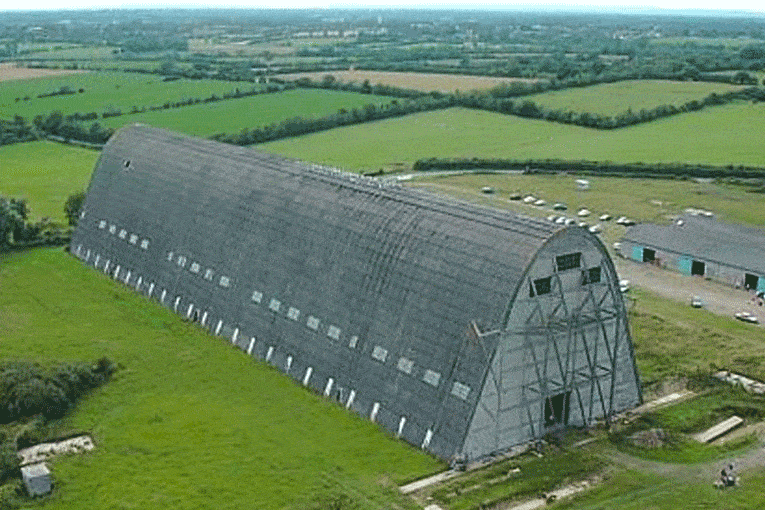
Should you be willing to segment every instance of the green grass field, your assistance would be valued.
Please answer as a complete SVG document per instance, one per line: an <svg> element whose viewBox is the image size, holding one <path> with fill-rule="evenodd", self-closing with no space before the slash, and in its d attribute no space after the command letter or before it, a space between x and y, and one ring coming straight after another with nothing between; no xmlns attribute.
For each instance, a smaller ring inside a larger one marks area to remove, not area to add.
<svg viewBox="0 0 765 510"><path fill-rule="evenodd" d="M578 112L587 112L604 115L615 115L630 110L637 113L642 109L649 109L668 104L679 106L692 100L700 100L712 93L722 93L740 88L736 86L716 83L660 81L658 80L637 80L568 89L530 96L528 98L543 107L554 110L568 110Z"/></svg>
<svg viewBox="0 0 765 510"><path fill-rule="evenodd" d="M53 426L54 431L78 429L91 432L98 447L90 454L57 458L51 465L57 483L54 495L40 507L62 509L170 508L175 509L325 509L342 497L354 505L346 508L413 508L412 503L400 495L393 485L444 469L443 464L384 433L375 425L310 392L272 368L213 337L58 250L43 249L0 256L0 319L2 324L1 359L34 360L43 363L95 359L106 355L121 366L110 383L83 399L71 415Z"/></svg>
<svg viewBox="0 0 765 510"><path fill-rule="evenodd" d="M423 157L549 158L627 162L684 162L722 165L733 164L765 166L765 146L762 142L762 134L765 130L765 103L755 104L733 104L676 116L648 123L612 131L602 131L461 108L423 113L288 139L258 146L262 150L352 170L372 170L397 167L399 163L410 164Z"/></svg>
<svg viewBox="0 0 765 510"><path fill-rule="evenodd" d="M55 221L66 224L66 220L63 209L67 197L75 192L85 190L100 153L96 151L44 141L39 141L0 147L0 196L26 198L31 209L31 216L35 219L49 217Z"/></svg>
<svg viewBox="0 0 765 510"><path fill-rule="evenodd" d="M390 102L388 98L355 93L323 90L307 90L299 89L273 94L269 94L187 107L116 117L98 121L103 125L116 128L136 122L174 130L197 136L208 136L218 133L235 134L246 128L260 127L296 117L313 118L332 114L343 108L348 110L372 103L380 104Z"/></svg>
<svg viewBox="0 0 765 510"><path fill-rule="evenodd" d="M759 226L765 225L765 193L754 193L741 186L717 183L674 180L607 177L587 177L592 187L587 191L579 191L574 181L580 177L570 175L467 174L450 176L423 176L409 182L410 186L423 186L438 192L456 195L461 198L479 198L489 205L509 208L528 215L538 211L540 217L552 214L565 214L572 216L583 206L596 213L609 213L615 216L625 216L637 220L653 222L667 222L667 216L681 213L688 207L712 210L721 219L729 222ZM546 208L537 208L517 202L506 202L514 192L530 194L545 200L548 204ZM550 208L556 201L568 205L568 212L558 213ZM495 189L495 194L487 195L479 192L484 185Z"/></svg>
<svg viewBox="0 0 765 510"><path fill-rule="evenodd" d="M127 112L134 106L151 106L193 97L205 98L214 93L220 95L234 90L238 87L242 90L249 90L258 85L247 83L238 83L219 80L192 80L182 79L164 83L161 76L124 73L89 72L69 76L30 80L10 81L0 83L0 118L11 118L15 115L20 115L30 121L37 115L58 110L65 114L77 112L85 113L92 112L100 113L111 107ZM57 90L63 86L69 86L72 90L84 89L84 93L40 98L37 95ZM29 101L24 101L23 97L29 97ZM16 97L22 99L16 103Z"/></svg>

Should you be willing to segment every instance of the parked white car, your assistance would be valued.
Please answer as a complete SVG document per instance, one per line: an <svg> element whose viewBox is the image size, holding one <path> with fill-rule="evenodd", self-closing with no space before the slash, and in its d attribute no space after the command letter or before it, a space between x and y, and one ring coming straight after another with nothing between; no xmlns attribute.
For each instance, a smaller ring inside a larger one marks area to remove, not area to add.
<svg viewBox="0 0 765 510"><path fill-rule="evenodd" d="M734 314L735 318L744 322L756 324L760 323L758 317L748 312L744 311L742 312L738 312Z"/></svg>

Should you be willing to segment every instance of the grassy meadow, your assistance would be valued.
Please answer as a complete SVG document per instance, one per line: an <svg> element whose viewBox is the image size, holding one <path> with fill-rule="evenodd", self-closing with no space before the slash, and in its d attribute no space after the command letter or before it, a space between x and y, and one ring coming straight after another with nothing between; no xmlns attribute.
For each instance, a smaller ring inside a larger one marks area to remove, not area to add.
<svg viewBox="0 0 765 510"><path fill-rule="evenodd" d="M553 110L568 110L578 112L587 112L603 115L616 115L630 109L634 112L638 112L642 109L651 109L661 105L672 105L679 106L693 100L700 100L712 93L724 93L741 87L717 83L693 82L677 82L661 80L634 80L569 89L530 96L528 98L543 107Z"/></svg>
<svg viewBox="0 0 765 510"><path fill-rule="evenodd" d="M688 207L712 210L722 221L759 226L765 225L765 194L752 192L742 186L703 181L609 177L587 177L591 185L588 191L579 191L574 181L580 177L573 175L468 174L463 175L419 176L406 184L469 199L479 199L485 204L497 207L511 207L518 212L529 214L536 210L541 217L554 213L550 208L556 201L568 205L568 212L562 213L572 216L581 208L587 208L595 214L609 213L615 216L626 216L636 220L652 222L667 222L667 216L681 213ZM508 200L516 192L531 194L546 201L548 207L540 208ZM491 186L496 192L490 196L479 191L485 186Z"/></svg>
<svg viewBox="0 0 765 510"><path fill-rule="evenodd" d="M272 94L268 94L172 109L128 115L99 120L102 125L115 128L136 122L204 137L219 133L238 134L242 129L259 127L298 117L309 118L320 117L332 114L343 108L349 110L373 103L383 104L389 102L390 98L348 92L308 89L299 89Z"/></svg>
<svg viewBox="0 0 765 510"><path fill-rule="evenodd" d="M121 367L109 383L83 399L70 416L52 425L52 431L89 430L98 446L90 454L60 457L51 462L57 489L40 507L62 509L98 508L103 510L128 508L219 509L324 509L339 499L352 502L359 508L415 508L393 486L445 468L442 463L384 433L379 427L310 392L272 368L215 338L55 248L0 255L0 319L3 324L0 359L34 360L43 364L97 359L107 355Z"/></svg>
<svg viewBox="0 0 765 510"><path fill-rule="evenodd" d="M37 219L48 217L59 223L67 224L63 209L67 197L73 193L86 189L100 153L92 150L45 141L37 141L0 147L0 196L26 198L31 211L32 218Z"/></svg>
<svg viewBox="0 0 765 510"><path fill-rule="evenodd" d="M680 115L618 130L603 131L481 111L458 108L423 113L338 129L259 145L261 150L357 171L395 168L401 164L410 165L418 159L432 157L545 158L623 162L683 162L722 165L735 164L765 166L765 146L762 142L762 134L765 130L765 104L737 103Z"/></svg>
<svg viewBox="0 0 765 510"><path fill-rule="evenodd" d="M30 121L37 115L59 110L64 114L96 112L100 114L108 108L117 108L127 113L134 106L152 106L194 97L205 98L214 93L219 95L236 89L249 90L258 86L250 83L240 83L218 80L197 80L181 79L164 83L161 76L125 73L95 72L87 72L67 76L32 80L9 81L0 83L0 118L11 118L15 115L20 115ZM55 91L64 85L76 91L83 87L84 93L38 98L38 95ZM25 102L24 97L30 97Z"/></svg>

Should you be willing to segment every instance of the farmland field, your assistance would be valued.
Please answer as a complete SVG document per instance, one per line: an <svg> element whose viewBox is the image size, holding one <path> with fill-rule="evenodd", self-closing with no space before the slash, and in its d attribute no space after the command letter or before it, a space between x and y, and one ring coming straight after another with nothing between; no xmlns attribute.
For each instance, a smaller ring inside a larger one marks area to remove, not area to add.
<svg viewBox="0 0 765 510"><path fill-rule="evenodd" d="M464 91L490 89L499 85L517 82L532 83L538 81L534 79L510 78L500 78L481 76L408 72L397 72L355 70L351 71L338 71L310 73L298 73L279 76L281 78L291 80L307 77L315 81L321 81L325 75L331 75L341 82L352 82L361 83L368 79L371 85L379 84L423 91L430 91L453 92L457 90Z"/></svg>
<svg viewBox="0 0 765 510"><path fill-rule="evenodd" d="M765 104L736 103L672 117L609 132L460 108L416 114L400 118L335 129L325 132L259 145L262 150L352 170L372 170L414 163L418 159L432 157L545 158L623 162L684 162L722 165L733 164L765 166L765 147L761 135L765 130Z"/></svg>
<svg viewBox="0 0 765 510"><path fill-rule="evenodd" d="M615 115L630 110L637 113L642 109L650 109L662 105L672 105L679 106L692 100L700 100L712 93L721 93L742 88L737 86L715 83L691 82L679 82L652 80L635 80L570 89L529 96L527 98L548 109L586 112L603 115Z"/></svg>
<svg viewBox="0 0 765 510"><path fill-rule="evenodd" d="M390 98L347 92L307 89L301 89L275 93L166 110L127 115L100 120L101 124L110 127L118 127L137 122L170 129L198 136L207 136L217 133L235 134L246 128L259 127L297 117L309 118L320 117L334 113L343 108L349 110L372 103L380 104L389 102Z"/></svg>
<svg viewBox="0 0 765 510"><path fill-rule="evenodd" d="M100 153L96 151L44 141L39 141L0 147L0 196L27 198L33 220L48 217L62 224L66 224L63 208L67 197L74 192L85 190Z"/></svg>
<svg viewBox="0 0 765 510"><path fill-rule="evenodd" d="M249 83L237 83L219 80L193 80L183 79L164 83L161 76L123 73L107 73L89 72L65 77L48 78L31 81L13 81L0 84L0 118L11 118L16 114L31 120L35 115L60 110L64 115L76 112L86 113L91 112L101 113L108 108L118 108L126 112L134 106L151 106L193 97L207 97L214 93L220 95L238 88L248 90L260 86ZM82 87L84 93L38 98L38 95L58 90L61 86L67 86L76 91Z"/></svg>
<svg viewBox="0 0 765 510"><path fill-rule="evenodd" d="M25 80L50 77L55 76L78 74L82 73L82 71L56 69L42 69L19 67L15 64L11 63L0 63L0 82L10 81ZM27 82L25 85L29 85Z"/></svg>
<svg viewBox="0 0 765 510"><path fill-rule="evenodd" d="M213 337L58 250L46 249L0 255L0 314L3 326L0 358L33 360L43 363L94 360L106 355L121 366L110 383L83 399L69 417L53 424L53 431L86 430L93 434L97 449L87 455L59 457L51 464L57 487L53 497L41 506L55 509L115 508L232 509L325 509L338 499L355 504L347 508L413 508L412 503L400 495L393 485L443 469L445 465L382 432L379 427L310 392L272 368Z"/></svg>

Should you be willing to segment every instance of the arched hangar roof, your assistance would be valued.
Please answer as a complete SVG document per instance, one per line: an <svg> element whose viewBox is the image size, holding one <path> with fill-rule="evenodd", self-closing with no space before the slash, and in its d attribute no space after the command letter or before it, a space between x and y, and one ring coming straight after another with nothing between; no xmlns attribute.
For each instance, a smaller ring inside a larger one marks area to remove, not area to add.
<svg viewBox="0 0 765 510"><path fill-rule="evenodd" d="M204 317L207 325L311 386L333 396L411 442L447 458L460 450L497 340L480 340L474 331L499 330L533 255L557 230L549 223L291 160L253 150L185 136L141 125L119 130L104 149L91 182L82 219L71 244L81 257L102 268L106 262L133 286L158 298L181 313Z"/></svg>

